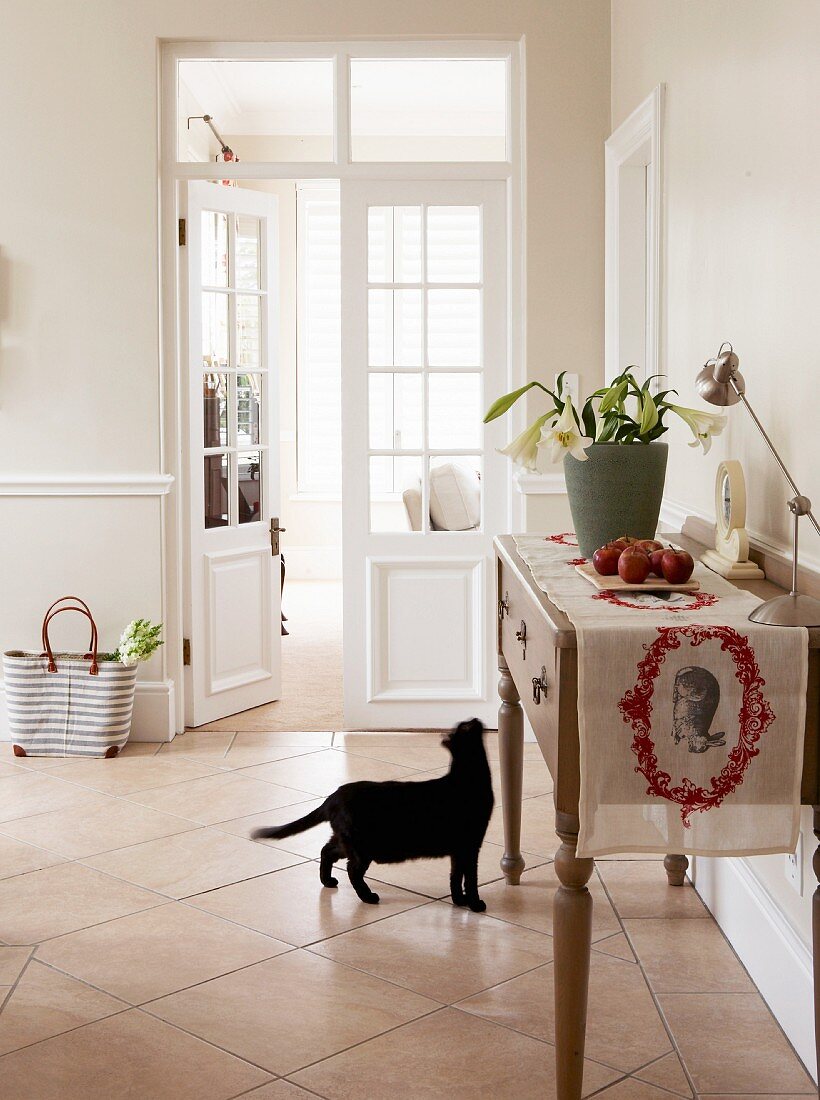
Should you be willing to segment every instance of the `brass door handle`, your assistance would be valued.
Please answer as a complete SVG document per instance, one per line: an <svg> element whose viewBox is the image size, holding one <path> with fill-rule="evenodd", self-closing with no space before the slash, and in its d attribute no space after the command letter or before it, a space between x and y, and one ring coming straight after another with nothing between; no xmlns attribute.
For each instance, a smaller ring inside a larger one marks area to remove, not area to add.
<svg viewBox="0 0 820 1100"><path fill-rule="evenodd" d="M272 517L270 524L271 553L274 557L280 553L280 534L287 530L279 525L279 517Z"/></svg>

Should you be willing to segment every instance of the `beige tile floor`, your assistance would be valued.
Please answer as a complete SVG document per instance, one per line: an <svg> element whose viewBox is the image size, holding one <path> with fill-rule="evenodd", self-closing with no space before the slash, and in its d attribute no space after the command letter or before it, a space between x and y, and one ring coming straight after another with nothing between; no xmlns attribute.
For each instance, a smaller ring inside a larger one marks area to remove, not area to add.
<svg viewBox="0 0 820 1100"><path fill-rule="evenodd" d="M526 748L523 838L527 868L518 889L506 886L498 868L503 838L499 814L494 815L479 865L486 915L457 910L447 901L448 867L440 860L371 869L370 879L383 900L377 908L361 904L344 878L337 892L320 888L316 859L326 834L322 828L278 842L249 841L252 828L304 815L336 784L357 779L424 778L438 773L446 758L434 734L290 733L223 729L188 733L168 746L132 745L116 761L17 761L6 751L0 764L0 1096L20 1100L227 1100L240 1096L255 1100L444 1100L549 1100L554 1097L552 896L558 886L551 862L556 845L549 777L535 745ZM668 1100L672 1097L792 1100L814 1094L812 1083L739 961L691 887L669 888L657 858L600 860L591 887L595 902L585 1092L609 1100ZM487 749L497 771L497 744L489 733Z"/></svg>

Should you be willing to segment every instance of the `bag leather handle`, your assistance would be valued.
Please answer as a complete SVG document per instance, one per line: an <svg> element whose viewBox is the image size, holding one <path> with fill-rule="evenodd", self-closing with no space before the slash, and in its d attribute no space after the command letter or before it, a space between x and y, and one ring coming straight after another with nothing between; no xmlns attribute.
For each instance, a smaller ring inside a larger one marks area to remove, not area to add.
<svg viewBox="0 0 820 1100"><path fill-rule="evenodd" d="M91 662L89 671L89 675L98 675L99 671L97 658L98 652L98 636L97 627L92 615L86 604L77 597L64 597L56 602L48 609L44 618L42 629L42 643L48 657L47 671L54 674L58 671L50 643L48 630L50 622L57 615L66 611L75 611L83 615L89 620L91 627L91 637L88 656ZM59 607L58 604L73 600L82 606L73 606Z"/></svg>

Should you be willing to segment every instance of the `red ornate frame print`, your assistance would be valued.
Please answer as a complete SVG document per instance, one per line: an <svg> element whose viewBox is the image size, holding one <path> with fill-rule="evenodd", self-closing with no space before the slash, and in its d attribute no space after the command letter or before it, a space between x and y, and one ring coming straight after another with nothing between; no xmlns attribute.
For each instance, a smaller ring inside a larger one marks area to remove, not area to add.
<svg viewBox="0 0 820 1100"><path fill-rule="evenodd" d="M648 782L647 793L680 804L683 826L691 828L690 816L695 812L704 812L716 807L742 783L745 771L759 751L757 743L776 717L761 690L765 685L748 638L727 626L692 625L658 628L659 637L646 648L646 655L637 665L638 679L634 687L627 691L618 704L625 723L629 723L634 731L632 749L639 761L636 771L644 774ZM671 786L672 776L660 769L652 735L651 718L654 687L667 653L680 648L684 638L695 648L708 640L721 640L721 650L730 654L735 666L735 675L743 687L737 741L728 754L728 761L718 776L713 778L709 791L684 776L679 786Z"/></svg>
<svg viewBox="0 0 820 1100"><path fill-rule="evenodd" d="M698 591L686 594L691 597L691 602L686 606L659 606L648 604L639 604L630 602L628 598L622 598L613 590L605 590L591 596L592 599L603 600L617 606L638 610L680 612L695 611L718 603L719 597L712 593ZM572 564L584 564L583 560Z"/></svg>

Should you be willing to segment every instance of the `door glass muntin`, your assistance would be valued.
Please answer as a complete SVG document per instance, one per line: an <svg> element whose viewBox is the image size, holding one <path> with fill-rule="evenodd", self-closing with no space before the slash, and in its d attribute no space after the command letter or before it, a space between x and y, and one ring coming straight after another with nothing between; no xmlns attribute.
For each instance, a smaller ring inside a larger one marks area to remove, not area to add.
<svg viewBox="0 0 820 1100"><path fill-rule="evenodd" d="M265 319L267 292L264 258L265 220L253 215L204 210L201 216L203 257L201 265L203 284L201 292L203 446L205 507L203 520L206 529L267 521L266 498L269 442L265 428L267 404L267 375ZM206 285L205 278L217 281Z"/></svg>
<svg viewBox="0 0 820 1100"><path fill-rule="evenodd" d="M454 528L433 520L430 513L431 477L451 482L473 500L475 523L458 525L457 530L478 530L481 526L483 427L480 420L483 397L483 210L477 204L429 204L391 207L376 203L367 209L368 386L370 531L419 531L423 533ZM389 501L398 506L394 520L386 520L384 504ZM409 388L396 383L413 376ZM418 466L412 465L411 456L418 456ZM418 260L412 248L418 242Z"/></svg>

